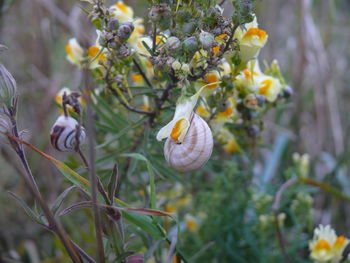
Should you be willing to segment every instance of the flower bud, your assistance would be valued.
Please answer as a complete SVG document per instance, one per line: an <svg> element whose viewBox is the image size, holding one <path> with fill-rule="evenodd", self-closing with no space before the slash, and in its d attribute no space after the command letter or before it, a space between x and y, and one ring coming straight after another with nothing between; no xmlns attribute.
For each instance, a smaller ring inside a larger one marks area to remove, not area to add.
<svg viewBox="0 0 350 263"><path fill-rule="evenodd" d="M10 72L1 64L0 65L0 104L4 104L8 106L10 106L13 98L14 98L17 92L17 89L16 82Z"/></svg>
<svg viewBox="0 0 350 263"><path fill-rule="evenodd" d="M119 38L120 37L122 39L128 39L132 33L134 29L134 25L130 22L127 22L123 24L119 27L117 34Z"/></svg>
<svg viewBox="0 0 350 263"><path fill-rule="evenodd" d="M182 65L181 68L182 72L185 74L190 74L190 68L188 64L186 63Z"/></svg>
<svg viewBox="0 0 350 263"><path fill-rule="evenodd" d="M190 38L186 38L183 43L183 48L184 46L185 51L192 52L194 53L195 52L198 50L198 42L196 38L194 37L188 37Z"/></svg>
<svg viewBox="0 0 350 263"><path fill-rule="evenodd" d="M110 18L110 20L109 20L107 25L108 29L112 31L117 30L118 30L119 26L119 21L115 18Z"/></svg>
<svg viewBox="0 0 350 263"><path fill-rule="evenodd" d="M203 49L206 50L208 50L217 45L216 44L216 43L213 35L207 32L203 31L202 31L199 36L199 39Z"/></svg>
<svg viewBox="0 0 350 263"><path fill-rule="evenodd" d="M176 60L176 61L173 62L172 65L173 70L177 71L181 69L181 63L180 62Z"/></svg>

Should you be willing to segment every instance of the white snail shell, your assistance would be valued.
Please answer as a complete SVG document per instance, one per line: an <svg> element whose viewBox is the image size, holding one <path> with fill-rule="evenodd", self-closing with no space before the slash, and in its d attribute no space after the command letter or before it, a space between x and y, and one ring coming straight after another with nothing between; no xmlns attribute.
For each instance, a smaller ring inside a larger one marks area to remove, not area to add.
<svg viewBox="0 0 350 263"><path fill-rule="evenodd" d="M189 172L198 169L207 163L212 153L213 147L213 136L211 131L208 125L201 117L194 113L188 130L183 142L182 143L178 143L174 141L169 137L168 137L164 146L164 152L165 158L169 166L180 172Z"/></svg>
<svg viewBox="0 0 350 263"><path fill-rule="evenodd" d="M79 124L74 118L67 116L60 116L56 121L52 128L50 133L51 141L52 146L59 151L66 152L70 152L74 151L77 145L77 128ZM82 126L80 129L79 145L83 145L86 135L85 130Z"/></svg>

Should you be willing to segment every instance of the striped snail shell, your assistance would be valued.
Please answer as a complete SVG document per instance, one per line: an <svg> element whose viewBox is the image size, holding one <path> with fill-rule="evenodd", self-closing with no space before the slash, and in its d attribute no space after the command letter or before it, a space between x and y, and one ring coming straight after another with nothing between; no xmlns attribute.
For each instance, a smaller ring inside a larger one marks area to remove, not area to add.
<svg viewBox="0 0 350 263"><path fill-rule="evenodd" d="M56 121L52 128L50 133L51 141L52 146L59 151L66 152L70 152L75 151L77 144L77 133L79 124L74 118L67 116L60 116ZM80 129L79 145L83 144L86 136L85 130L82 126Z"/></svg>
<svg viewBox="0 0 350 263"><path fill-rule="evenodd" d="M201 117L194 113L193 114L189 128L185 137L182 143L178 143L174 141L169 137L168 137L164 146L164 152L165 158L169 166L180 172L189 172L198 169L204 165L209 159L212 153L213 147L213 136L211 131L208 125Z"/></svg>

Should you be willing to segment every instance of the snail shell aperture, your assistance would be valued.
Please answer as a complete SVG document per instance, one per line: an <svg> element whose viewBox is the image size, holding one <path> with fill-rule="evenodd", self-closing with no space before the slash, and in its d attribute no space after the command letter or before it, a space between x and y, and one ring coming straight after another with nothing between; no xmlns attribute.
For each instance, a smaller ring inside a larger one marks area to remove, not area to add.
<svg viewBox="0 0 350 263"><path fill-rule="evenodd" d="M51 141L52 146L59 151L66 152L71 152L75 150L77 145L77 135L79 123L73 118L68 116L60 116L56 121L52 128L50 133ZM79 145L83 144L86 136L84 127L80 127Z"/></svg>
<svg viewBox="0 0 350 263"><path fill-rule="evenodd" d="M193 114L189 129L182 143L178 143L174 141L169 137L168 137L164 146L164 152L165 158L169 166L180 172L189 172L198 169L204 165L209 159L212 153L213 147L213 136L211 131L208 125L201 117L194 113Z"/></svg>

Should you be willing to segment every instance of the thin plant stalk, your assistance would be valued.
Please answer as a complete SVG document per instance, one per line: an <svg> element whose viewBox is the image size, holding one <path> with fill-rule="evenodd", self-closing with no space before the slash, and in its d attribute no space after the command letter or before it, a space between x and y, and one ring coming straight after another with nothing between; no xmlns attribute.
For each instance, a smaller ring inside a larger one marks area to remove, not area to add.
<svg viewBox="0 0 350 263"><path fill-rule="evenodd" d="M97 204L98 180L96 172L95 161L95 144L94 140L95 136L94 123L92 107L91 108L92 103L91 98L88 94L89 94L89 78L88 73L85 69L83 73L85 78L83 78L84 84L84 89L87 91L84 96L87 102L87 123L88 145L89 175L91 183L91 195L93 204L93 208L95 227L95 232L97 241L97 245L99 262L101 263L105 262L105 258L103 242L102 237L102 228L100 212Z"/></svg>
<svg viewBox="0 0 350 263"><path fill-rule="evenodd" d="M79 263L83 262L81 257L79 253L73 243L69 238L67 234L58 221L57 222L48 205L42 197L37 185L34 177L30 168L22 145L8 137L11 143L11 144L19 158L24 169L26 174L22 176L29 190L34 197L38 202L49 224L49 228L55 233L57 234L72 260ZM19 138L19 136L16 119L15 118L15 111L17 98L15 98L13 108L8 108L9 116L11 120L12 124L12 132L14 137Z"/></svg>

